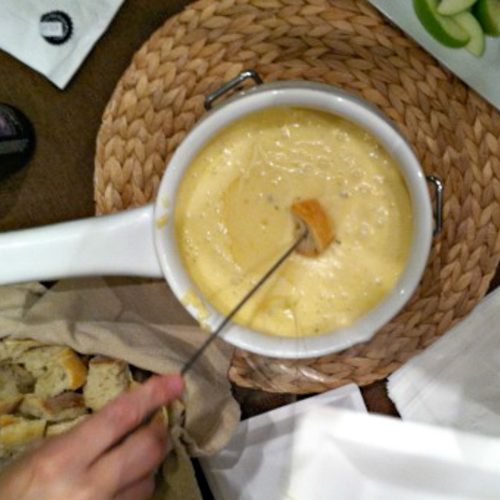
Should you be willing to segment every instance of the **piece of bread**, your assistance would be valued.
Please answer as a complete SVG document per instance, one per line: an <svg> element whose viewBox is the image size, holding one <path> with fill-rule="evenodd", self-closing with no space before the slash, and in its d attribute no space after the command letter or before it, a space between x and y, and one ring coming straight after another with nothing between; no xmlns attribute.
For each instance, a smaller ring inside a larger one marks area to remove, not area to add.
<svg viewBox="0 0 500 500"><path fill-rule="evenodd" d="M22 363L29 372L36 378L35 393L42 397L49 397L54 396L68 390L75 390L83 386L86 380L87 373L87 369L85 365L76 353L71 349L67 347L57 346L45 346L31 349L24 353L18 358L18 362Z"/></svg>
<svg viewBox="0 0 500 500"><path fill-rule="evenodd" d="M2 415L0 418L0 458L6 458L11 456L16 453L23 451L28 445L39 439L44 437L46 425L46 421L37 419L33 420L29 420L24 418L11 415Z"/></svg>
<svg viewBox="0 0 500 500"><path fill-rule="evenodd" d="M2 387L0 391L0 415L3 415L15 412L17 408L21 402L23 398L22 394L16 393L6 394Z"/></svg>
<svg viewBox="0 0 500 500"><path fill-rule="evenodd" d="M83 395L73 392L65 392L56 396L48 398L42 398L35 394L29 394L25 395L18 409L19 413L25 416L40 418L52 422L58 422L76 418L85 414L87 410L85 406Z"/></svg>
<svg viewBox="0 0 500 500"><path fill-rule="evenodd" d="M47 370L49 364L52 364L56 358L69 348L61 346L40 346L35 349L31 349L21 354L16 361L21 364L36 378L44 375Z"/></svg>
<svg viewBox="0 0 500 500"><path fill-rule="evenodd" d="M121 393L129 389L132 379L129 367L126 362L102 356L96 356L90 360L87 381L83 389L85 404L94 411L99 411L102 407Z"/></svg>
<svg viewBox="0 0 500 500"><path fill-rule="evenodd" d="M83 415L74 419L48 425L46 432L47 437L53 436L61 434L70 430L80 423L86 419L88 415Z"/></svg>
<svg viewBox="0 0 500 500"><path fill-rule="evenodd" d="M6 338L0 341L0 362L15 362L20 355L34 347L38 347L42 345L42 344L34 340L28 339L18 339Z"/></svg>
<svg viewBox="0 0 500 500"><path fill-rule="evenodd" d="M0 365L0 415L8 414L15 411L23 398L23 397L16 384L15 380L11 375L10 371L4 366Z"/></svg>
<svg viewBox="0 0 500 500"><path fill-rule="evenodd" d="M23 399L22 395L18 394L18 395L5 396L1 396L0 401L0 415L9 414L15 412L17 408Z"/></svg>
<svg viewBox="0 0 500 500"><path fill-rule="evenodd" d="M0 363L0 390L1 392L1 387L4 380L9 380L14 382L17 388L20 393L27 393L32 392L35 384L35 379L27 370L20 365L12 363Z"/></svg>
<svg viewBox="0 0 500 500"><path fill-rule="evenodd" d="M330 221L321 204L315 199L309 199L296 202L292 204L291 210L296 222L296 234L297 238L306 231L306 235L297 247L297 251L303 255L312 257L317 256L323 252L330 244L333 241L334 235Z"/></svg>

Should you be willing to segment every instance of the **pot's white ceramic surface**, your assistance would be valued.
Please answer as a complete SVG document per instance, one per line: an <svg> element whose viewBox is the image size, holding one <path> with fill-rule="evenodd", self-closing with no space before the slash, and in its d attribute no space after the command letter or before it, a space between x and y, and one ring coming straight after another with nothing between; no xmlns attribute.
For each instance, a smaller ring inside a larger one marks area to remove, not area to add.
<svg viewBox="0 0 500 500"><path fill-rule="evenodd" d="M0 283L7 283L89 275L128 275L158 277L164 276L177 298L182 301L188 292L195 292L210 312L206 322L213 330L223 319L204 299L184 268L178 250L172 221L177 192L185 171L200 149L220 130L246 114L269 107L284 106L298 106L316 109L345 117L371 132L394 158L399 166L407 184L411 199L414 221L412 247L406 267L393 291L376 307L352 325L320 336L295 339L269 336L235 324L229 325L220 335L228 342L243 349L272 357L301 358L317 356L338 351L369 339L402 308L417 287L427 260L432 240L433 218L431 203L425 176L411 148L385 117L365 102L332 86L307 82L280 82L254 87L227 100L205 116L191 131L178 148L170 161L161 183L155 204L120 214L60 224L38 229L19 231L0 235ZM200 312L192 304L185 306L195 318Z"/></svg>

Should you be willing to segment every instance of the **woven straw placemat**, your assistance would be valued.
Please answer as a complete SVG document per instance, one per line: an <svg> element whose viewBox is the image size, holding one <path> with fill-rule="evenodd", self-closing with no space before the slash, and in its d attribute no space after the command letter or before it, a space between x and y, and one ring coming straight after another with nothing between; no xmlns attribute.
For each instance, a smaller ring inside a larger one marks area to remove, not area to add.
<svg viewBox="0 0 500 500"><path fill-rule="evenodd" d="M255 68L267 82L279 79L304 79L321 81L344 87L376 105L396 123L414 147L426 173L439 175L445 183L444 230L434 243L428 266L419 289L405 309L370 341L338 354L310 360L288 361L268 359L242 352L235 354L229 377L238 385L278 392L306 393L320 391L353 382L363 386L385 377L416 353L423 349L470 311L486 292L499 261L500 251L500 114L476 94L448 72L397 28L393 26L364 0L201 0L170 19L144 44L119 82L106 109L98 137L95 171L95 195L98 213L107 213L143 204L153 199L167 161L188 130L203 113L204 96L245 68Z"/></svg>

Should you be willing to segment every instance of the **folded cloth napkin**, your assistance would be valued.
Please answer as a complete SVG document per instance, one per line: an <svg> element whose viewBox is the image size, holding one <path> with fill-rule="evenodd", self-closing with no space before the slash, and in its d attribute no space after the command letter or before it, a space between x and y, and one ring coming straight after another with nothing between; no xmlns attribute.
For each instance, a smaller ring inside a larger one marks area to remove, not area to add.
<svg viewBox="0 0 500 500"><path fill-rule="evenodd" d="M169 293L164 283L124 279L92 279L61 282L47 292L40 284L0 287L0 337L33 338L45 343L67 345L84 354L102 354L122 359L138 367L159 373L176 372L206 337L207 333L196 327L169 324L171 320L165 313L165 305L169 300ZM210 455L222 448L230 438L240 418L239 408L232 396L227 376L232 349L222 341L215 340L186 376L186 388L182 408L182 427L176 424L171 431L176 453L168 457L164 467L164 480L154 499L169 500L197 500L201 498L196 490L194 476L187 453L193 456Z"/></svg>
<svg viewBox="0 0 500 500"><path fill-rule="evenodd" d="M80 66L87 55L106 29L124 0L0 0L0 48L47 77L58 87L63 89Z"/></svg>
<svg viewBox="0 0 500 500"><path fill-rule="evenodd" d="M467 431L496 436L500 436L500 289L483 299L473 312L422 353L412 359L389 377L388 392L403 419L454 427Z"/></svg>

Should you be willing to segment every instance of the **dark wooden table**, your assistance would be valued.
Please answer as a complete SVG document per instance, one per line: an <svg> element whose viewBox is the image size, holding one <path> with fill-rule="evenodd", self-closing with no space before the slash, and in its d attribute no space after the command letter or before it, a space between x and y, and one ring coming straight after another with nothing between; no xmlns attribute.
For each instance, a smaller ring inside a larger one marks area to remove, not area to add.
<svg viewBox="0 0 500 500"><path fill-rule="evenodd" d="M43 77L5 53L0 52L0 102L9 103L23 110L33 122L37 137L36 151L28 166L6 179L0 180L0 231L36 226L94 215L93 190L93 177L95 140L103 110L119 78L128 65L133 54L150 35L157 28L170 16L178 12L188 3L184 0L150 0L146 2L127 0L111 25L64 92L59 90ZM236 396L241 401L245 415L251 415L290 401L292 397L261 394L256 391L236 390ZM369 411L387 414L397 414L387 395L384 381L363 388L363 395ZM171 313L183 316L175 321L187 321L187 315L178 308ZM498 273L493 286L499 285Z"/></svg>

